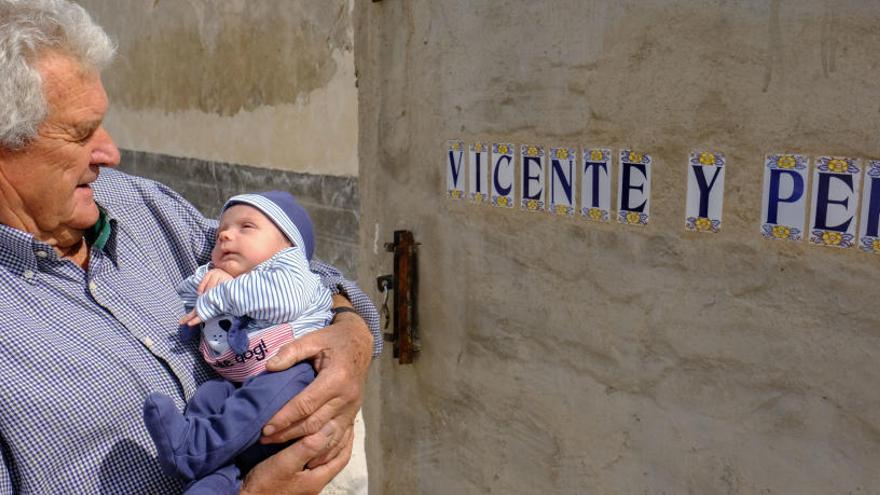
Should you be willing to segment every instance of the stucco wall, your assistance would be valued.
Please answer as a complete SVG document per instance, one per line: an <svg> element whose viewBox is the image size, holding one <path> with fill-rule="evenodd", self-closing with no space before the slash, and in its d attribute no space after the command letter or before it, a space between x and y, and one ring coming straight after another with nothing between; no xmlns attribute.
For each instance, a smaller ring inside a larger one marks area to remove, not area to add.
<svg viewBox="0 0 880 495"><path fill-rule="evenodd" d="M358 231L357 91L354 70L352 0L262 0L253 3L242 0L78 0L118 43L118 57L103 77L111 102L105 125L123 151L122 170L155 179L174 188L210 216L214 216L227 197L238 193L284 188L296 195L314 219L317 241L316 254L354 277Z"/></svg>
<svg viewBox="0 0 880 495"><path fill-rule="evenodd" d="M380 249L398 227L413 230L420 245L419 317L423 351L414 366L395 365L388 352L374 371L367 407L372 490L377 493L462 493L789 494L880 493L880 324L875 301L880 259L871 254L764 240L760 234L763 155L780 151L880 158L880 66L880 3L856 1L559 0L552 2L501 0L387 0L359 3L356 9L356 60L360 77L362 280L390 270L391 256ZM653 154L652 223L642 228L478 206L445 198L444 141L453 140L631 148ZM722 151L728 156L723 229L717 234L685 233L686 159L690 149Z"/></svg>
<svg viewBox="0 0 880 495"><path fill-rule="evenodd" d="M119 58L105 76L105 84L113 102L106 123L121 147L153 153L301 172L336 175L357 175L357 92L355 80L350 13L353 1L263 0L251 3L244 0L144 0L120 2L113 0L79 0L119 43Z"/></svg>

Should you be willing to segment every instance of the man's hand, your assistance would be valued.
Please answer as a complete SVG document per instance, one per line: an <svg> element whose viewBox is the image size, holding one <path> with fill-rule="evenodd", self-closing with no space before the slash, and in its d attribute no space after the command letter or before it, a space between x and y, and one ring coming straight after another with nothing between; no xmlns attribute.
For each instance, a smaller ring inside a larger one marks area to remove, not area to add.
<svg viewBox="0 0 880 495"><path fill-rule="evenodd" d="M350 431L362 401L362 392L371 358L373 337L363 320L355 314L347 312L337 315L335 323L285 345L267 364L267 370L276 371L285 369L302 360L311 359L318 374L315 380L271 418L263 430L263 443L284 442L294 438L305 437L302 441L310 439L329 423L342 430ZM349 440L338 444L310 462L309 467L315 467L325 463L334 463L340 452L351 449L351 434ZM343 296L334 296L334 306L351 306Z"/></svg>
<svg viewBox="0 0 880 495"><path fill-rule="evenodd" d="M240 495L307 495L318 494L330 480L338 474L349 461L352 449L353 429L336 430L331 422L318 432L299 441L263 461L248 473L242 485ZM326 452L334 450L337 445L342 447L341 453L322 465L310 469L305 466L312 459L324 456Z"/></svg>
<svg viewBox="0 0 880 495"><path fill-rule="evenodd" d="M228 273L221 269L213 268L208 271L202 279L197 289L197 294L201 295L205 292L225 282L234 278Z"/></svg>

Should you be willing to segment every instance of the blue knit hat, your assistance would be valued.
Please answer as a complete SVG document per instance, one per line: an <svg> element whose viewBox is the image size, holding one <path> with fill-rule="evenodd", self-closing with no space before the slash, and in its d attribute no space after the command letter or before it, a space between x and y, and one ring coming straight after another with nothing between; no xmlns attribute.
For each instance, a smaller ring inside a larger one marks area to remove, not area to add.
<svg viewBox="0 0 880 495"><path fill-rule="evenodd" d="M246 204L257 208L269 218L285 235L294 245L299 246L304 250L307 259L311 261L315 246L313 224L307 212L295 199L290 193L282 191L269 191L266 192L236 195L229 199L223 207L221 213L234 204Z"/></svg>

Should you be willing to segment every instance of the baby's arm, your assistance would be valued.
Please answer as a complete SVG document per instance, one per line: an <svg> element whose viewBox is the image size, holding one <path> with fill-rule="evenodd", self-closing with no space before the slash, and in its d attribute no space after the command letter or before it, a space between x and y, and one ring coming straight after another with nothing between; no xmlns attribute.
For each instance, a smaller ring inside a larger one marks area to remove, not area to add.
<svg viewBox="0 0 880 495"><path fill-rule="evenodd" d="M222 314L227 314L240 317L246 315L254 319L264 320L276 323L288 322L297 319L309 306L316 290L320 288L320 279L310 271L302 251L298 248L290 248L281 252L266 264L217 286L201 295L197 300L196 312L203 321Z"/></svg>
<svg viewBox="0 0 880 495"><path fill-rule="evenodd" d="M231 275L223 270L218 268L210 269L198 285L197 292L200 295L209 290L210 290L219 285L233 279Z"/></svg>
<svg viewBox="0 0 880 495"><path fill-rule="evenodd" d="M198 315L194 307L197 303L198 297L206 291L208 291L219 285L228 281L233 280L232 276L223 270L218 268L213 268L204 273L195 290L196 296L191 304L184 307L191 310L178 321L182 325L194 326L203 322L202 318ZM188 284L187 288L188 294L193 291L190 286L194 284Z"/></svg>
<svg viewBox="0 0 880 495"><path fill-rule="evenodd" d="M204 277L210 270L210 264L206 264L198 267L193 275L189 276L178 285L177 292L183 301L185 309L190 310L195 307L199 293L198 289Z"/></svg>

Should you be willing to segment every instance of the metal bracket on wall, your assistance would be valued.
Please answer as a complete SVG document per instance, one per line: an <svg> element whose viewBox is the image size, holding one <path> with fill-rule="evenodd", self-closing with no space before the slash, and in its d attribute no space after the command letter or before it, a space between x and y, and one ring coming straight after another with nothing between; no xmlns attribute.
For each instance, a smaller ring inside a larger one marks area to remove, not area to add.
<svg viewBox="0 0 880 495"><path fill-rule="evenodd" d="M393 343L393 356L401 364L411 364L415 356L420 350L417 327L417 258L416 253L418 244L414 240L412 232L404 230L394 231L394 242L385 244L386 250L394 253L394 274L377 277L377 286L384 296L382 311L386 329L393 313L394 325L392 331L384 334L385 340ZM390 311L387 304L389 290L393 291L393 301L392 308Z"/></svg>

